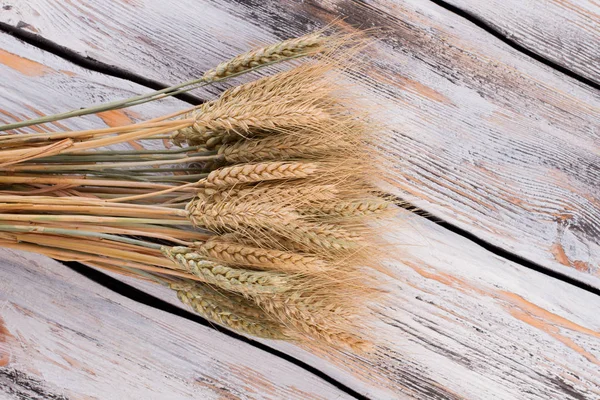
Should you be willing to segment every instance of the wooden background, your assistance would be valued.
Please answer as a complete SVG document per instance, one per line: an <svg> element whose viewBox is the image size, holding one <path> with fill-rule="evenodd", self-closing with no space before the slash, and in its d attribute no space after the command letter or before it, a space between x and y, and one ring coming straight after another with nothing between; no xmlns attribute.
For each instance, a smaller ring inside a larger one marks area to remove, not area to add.
<svg viewBox="0 0 600 400"><path fill-rule="evenodd" d="M334 351L316 354L288 344L265 341L258 345L212 329L189 319L124 298L53 261L31 254L0 249L0 398L79 399L289 398L582 399L600 399L600 40L600 4L590 0L464 0L282 1L184 0L168 4L159 0L5 0L0 6L0 121L5 122L72 109L149 90L139 84L171 84L196 77L213 65L256 44L297 36L332 22L345 32L372 27L377 41L364 55L368 65L354 79L367 101L374 103L395 134L388 147L399 155L394 182L387 190L431 213L431 219L403 210L394 231L404 261L395 266L392 302L376 311L383 344L369 357ZM188 106L184 101L171 99L154 104L63 122L69 128L112 126L167 113ZM131 284L179 307L172 292L128 280ZM33 33L51 42L23 42L7 33L26 39ZM196 94L206 98L218 93L213 89Z"/></svg>

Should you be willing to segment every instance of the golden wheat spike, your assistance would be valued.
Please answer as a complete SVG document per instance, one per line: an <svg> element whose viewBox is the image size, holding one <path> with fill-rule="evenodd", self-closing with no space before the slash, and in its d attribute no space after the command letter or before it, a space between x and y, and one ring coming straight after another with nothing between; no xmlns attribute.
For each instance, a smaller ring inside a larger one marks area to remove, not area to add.
<svg viewBox="0 0 600 400"><path fill-rule="evenodd" d="M251 266L263 270L273 270L301 274L313 274L330 270L331 268L326 261L314 256L305 254L289 252L266 248L255 247L243 243L235 242L230 239L217 236L198 246L197 251L212 260L230 265Z"/></svg>
<svg viewBox="0 0 600 400"><path fill-rule="evenodd" d="M180 301L191 307L199 314L212 321L241 333L263 338L272 339L288 340L293 338L287 328L274 320L254 303L238 295L230 293L226 295L215 290L206 285L189 283L174 283L169 286L175 290Z"/></svg>
<svg viewBox="0 0 600 400"><path fill-rule="evenodd" d="M223 187L249 183L254 183L275 180L298 179L305 178L315 173L318 169L318 165L314 163L302 162L277 162L270 162L251 164L244 164L221 168L210 173L205 182L206 186L219 187Z"/></svg>
<svg viewBox="0 0 600 400"><path fill-rule="evenodd" d="M210 200L216 202L235 200L266 202L277 204L281 206L292 206L297 209L302 209L302 207L308 207L313 204L318 204L335 200L339 190L332 184L322 184L316 183L308 184L295 181L282 183L274 182L263 182L257 185L239 185L232 187L219 188L215 189L211 188L203 188L199 190L198 197L205 201Z"/></svg>
<svg viewBox="0 0 600 400"><path fill-rule="evenodd" d="M333 70L333 63L318 62L311 64L307 64L230 89L224 92L219 99L203 104L197 109L183 116L183 120L194 119L194 123L190 126L179 130L172 137L173 143L180 144L186 142L190 145L205 144L210 139L228 132L235 132L241 138L253 131L276 131L326 125L337 122L332 116L337 115L341 117L347 115L343 106L333 94L338 89L331 79L326 79L326 72Z"/></svg>
<svg viewBox="0 0 600 400"><path fill-rule="evenodd" d="M162 250L165 255L179 266L192 274L204 279L206 283L214 285L226 290L247 294L284 292L293 288L293 282L287 275L274 272L262 272L236 268L227 267L214 262L209 261L191 248L183 247L163 247Z"/></svg>
<svg viewBox="0 0 600 400"><path fill-rule="evenodd" d="M330 345L349 348L361 352L367 350L372 346L370 340L359 334L360 327L348 318L357 317L355 309L347 309L332 302L315 299L310 295L285 297L260 295L254 297L255 302L274 318L290 329L320 344Z"/></svg>
<svg viewBox="0 0 600 400"><path fill-rule="evenodd" d="M310 221L305 219L289 207L262 201L255 201L240 199L216 202L210 200L196 199L190 202L187 207L189 217L194 224L203 226L216 232L237 232L248 237L261 236L265 239L271 237L274 242L281 238L299 245L316 254L324 252L335 252L356 249L361 244L361 236L341 227L330 224Z"/></svg>
<svg viewBox="0 0 600 400"><path fill-rule="evenodd" d="M274 160L311 159L330 156L332 152L340 149L339 144L327 137L322 137L318 139L299 133L294 135L279 135L259 140L253 140L240 141L232 145L220 147L219 152L228 162L235 163L252 162L268 160Z"/></svg>
<svg viewBox="0 0 600 400"><path fill-rule="evenodd" d="M204 82L212 82L260 66L273 63L285 59L289 59L311 54L316 53L322 50L327 38L319 32L307 34L303 36L282 41L278 43L249 51L220 64L216 67L206 72L203 76Z"/></svg>
<svg viewBox="0 0 600 400"><path fill-rule="evenodd" d="M379 198L368 198L370 199L352 200L338 200L330 202L321 202L323 203L309 205L300 212L318 216L349 218L358 218L382 213L389 209L391 203L385 199Z"/></svg>

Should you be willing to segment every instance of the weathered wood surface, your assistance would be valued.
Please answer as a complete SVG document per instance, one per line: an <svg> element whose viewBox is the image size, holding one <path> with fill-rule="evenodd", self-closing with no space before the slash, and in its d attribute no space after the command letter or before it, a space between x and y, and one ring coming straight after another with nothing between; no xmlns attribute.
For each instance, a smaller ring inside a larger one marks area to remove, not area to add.
<svg viewBox="0 0 600 400"><path fill-rule="evenodd" d="M125 98L142 92L146 89L130 82L86 70L58 57L26 44L6 34L0 34L0 124L23 120L87 106L117 98ZM69 119L48 124L42 127L21 128L20 132L70 129L75 130L124 125L180 110L185 104L175 99L164 99L157 103L152 102L129 109L110 111L94 115Z"/></svg>
<svg viewBox="0 0 600 400"><path fill-rule="evenodd" d="M25 0L12 2L10 10L0 12L0 20L20 26L91 57L126 68L150 78L172 83L200 75L204 70L254 44L298 35L335 21L342 30L353 31L359 28L381 28L378 41L367 53L369 64L359 82L362 92L381 108L381 116L395 131L395 140L389 147L399 155L394 191L431 213L509 251L600 288L600 169L600 93L528 58L467 21L425 0L378 0L367 3L352 0L241 2L230 0L215 0L210 2L180 1L165 8L163 0L114 2L79 0Z"/></svg>
<svg viewBox="0 0 600 400"><path fill-rule="evenodd" d="M348 395L296 366L242 342L188 320L139 304L94 284L59 263L39 255L2 249L0 253L0 399L212 399L352 399Z"/></svg>
<svg viewBox="0 0 600 400"><path fill-rule="evenodd" d="M381 345L374 355L367 357L337 352L313 354L287 344L270 344L307 362L371 398L386 399L407 397L422 398L583 398L591 398L600 392L598 366L600 355L600 318L596 311L600 306L600 298L493 256L470 242L454 235L413 214L404 213L399 220L397 234L406 263L396 266L397 280L390 282L391 298L388 306L378 311ZM117 88L140 89L118 80L83 71L58 58L27 46L6 35L0 35L0 39L5 56L0 75L8 79L1 108L9 107L13 115L30 114L29 101L43 112L53 112L56 107L69 109L80 105L100 88ZM104 320L105 311L116 319L94 338L108 340L106 356L117 357L120 348L145 354L159 347L164 327L180 320L154 314L153 321L136 327L138 335L152 336L158 341L131 348L126 340L133 339L119 335L116 343L108 330L116 330L117 321L128 321L130 305L122 310L115 305L108 312L100 299L89 304L82 300L89 318ZM76 303L60 308L54 302L37 299L37 295L16 300L19 293L32 293L35 286L43 283L43 276L36 275L36 269L27 268L28 277L5 283L2 292L10 303L26 302L37 315L51 315L55 322L59 316L76 324ZM42 268L53 271L42 293L65 293L61 298L85 289L90 297L98 296L115 300L95 285L78 280L75 289L60 283L60 274L68 274L70 284L76 279L47 260ZM52 336L50 327L37 336L29 331L31 344L19 353L22 361L41 359L33 343L38 339L47 348L60 348L71 357L63 335ZM50 358L58 363L44 362L43 372L35 376L54 390L72 390L65 383L65 372L59 359ZM211 344L223 335L180 321L193 330L195 340ZM251 347L238 345L236 352L252 354L258 364L257 369L268 362ZM4 317L9 332L13 332L22 316L15 314ZM232 397L240 396L238 369L227 374L237 388ZM144 287L176 303L172 293L161 292L159 287ZM86 357L86 344L77 342L79 362ZM147 118L162 110L142 108L136 111ZM112 375L102 369L95 379L107 382ZM72 85L71 96L58 96L66 83ZM92 116L86 124L97 126L103 122ZM96 390L111 393L111 387L98 384ZM82 381L78 385L93 385L81 375L73 375ZM294 371L295 377L310 379L304 371ZM5 260L0 269L8 275L12 274ZM32 282L29 290L21 289L18 282ZM64 83L63 74L79 78ZM198 364L196 371L212 368L205 364ZM171 99L173 109L184 104ZM157 359L154 372L160 371L161 361ZM150 372L145 371L147 382L154 380ZM182 338L179 346L185 350L188 345ZM76 119L70 123L83 124L84 119ZM31 73L42 68L49 73ZM94 326L88 318L82 325ZM139 371L130 368L131 378ZM157 384L163 385L163 378L157 378ZM39 264L40 257L30 256ZM223 360L216 351L213 357ZM265 380L278 380L269 375ZM131 304L119 299L120 304Z"/></svg>
<svg viewBox="0 0 600 400"><path fill-rule="evenodd" d="M447 0L445 1L482 20L522 46L547 59L599 84L600 82L600 3L593 0L494 0L479 1L458 0Z"/></svg>
<svg viewBox="0 0 600 400"><path fill-rule="evenodd" d="M294 346L270 344L324 371L372 399L385 399L405 396L418 399L596 399L600 393L600 297L496 257L465 239L453 234L418 216L405 212L400 215L394 235L402 245L404 262L394 265L395 279L389 282L390 297L388 305L375 311L378 321L374 326L381 340L376 352L368 357L333 351L310 354ZM128 278L121 278L126 282L176 305L181 305L172 292L161 287Z"/></svg>
<svg viewBox="0 0 600 400"><path fill-rule="evenodd" d="M535 399L559 398L590 399L600 396L600 298L576 288L491 255L472 243L410 213L403 213L399 219L397 236L402 247L404 263L396 265L397 279L390 282L390 303L378 311L378 327L382 342L374 356L364 357L340 352L310 353L290 345L273 345L306 361L373 399L412 398ZM86 72L43 52L35 50L1 34L0 46L5 52L0 71L3 87L1 109L9 108L11 114L32 116L31 104L44 113L74 108L91 103L90 97L104 88L105 97L124 97L125 92L141 90L136 85ZM417 128L420 115L425 125L438 116L426 108L430 101L420 95L424 88L376 84L374 80L368 80L366 90L383 103L380 93L388 92L388 100L397 105L403 100L402 117L410 130L397 137L401 141L413 136L423 145L435 143L431 125L424 138ZM32 280L32 288L49 280L46 295L58 287L61 301L71 293L60 281L62 272L55 271L44 262L43 267L52 278L34 280L38 269L26 268L28 278L6 285L11 291L5 296L12 303L19 294L33 291L23 289L23 283ZM152 314L155 322L136 327L135 334L153 335L157 342L131 347L131 352L148 357L149 349L158 349L161 329L174 317ZM36 375L50 391L65 387L65 369L51 362L44 362L43 375ZM424 67L413 57L399 54L382 56L380 68L388 68L387 77L396 67L392 58L417 64L407 66L404 79L415 79L410 73L422 73ZM71 318L56 302L25 297L38 316L60 314L54 321ZM560 86L575 96L562 107L579 107L594 96L571 82ZM29 334L37 340L48 340L43 348L60 348L65 338L49 327L38 338L33 330ZM114 343L107 330L91 337L108 339L107 352L112 355L130 347L120 334ZM246 360L259 372L269 362L251 348L237 348L233 355L252 353ZM136 109L140 117L148 117L182 107L183 103L173 100L161 107ZM108 298L121 304L132 304L124 300L115 300L93 284L78 282L80 289L93 299ZM109 308L110 321L127 321L127 316L111 314L132 310L149 316L150 310L129 306ZM218 333L196 326L193 339L212 346ZM238 370L224 375L235 383L227 389L236 390L230 397L245 397L240 388L245 386ZM215 379L214 367L221 359L220 351L212 353L216 359L197 367L199 371ZM469 91L476 85L461 75L465 97L473 101L472 108L479 104ZM10 333L23 318L17 315L6 317L0 312ZM536 67L546 81L539 87L561 81L544 68ZM40 360L32 344L23 350L21 360ZM237 43L240 48L221 46L233 53L240 50L251 37L236 38L232 34L231 43ZM91 318L104 319L105 308L100 307L100 317L94 314L99 303L93 302L85 308ZM83 127L102 124L99 118L71 120ZM174 301L173 295L153 286L146 289ZM326 398L337 396L314 385L314 390ZM405 179L414 178L409 159ZM283 387L273 398L289 398ZM304 371L293 370L300 381L307 376ZM65 87L74 89L69 96L59 96ZM563 133L562 139L567 147L572 139ZM156 377L157 385L162 385L167 378ZM149 373L143 377L149 382L156 379ZM0 262L0 274L9 269ZM63 78L74 72L77 80ZM526 63L514 55L513 63ZM109 393L116 388L98 386ZM423 104L423 110L417 111L417 100ZM491 87L481 87L491 97ZM103 379L114 376L103 370ZM86 319L85 327L93 326L91 319ZM477 138L465 137L466 145ZM377 48L372 55L377 57L382 48ZM82 360L88 348L78 353ZM462 112L467 112L466 103L462 103ZM591 118L584 113L576 118ZM49 72L31 74L39 69ZM428 15L422 24L434 18ZM281 369L275 365L271 374ZM94 385L84 380L80 385ZM439 84L440 76L431 79ZM518 164L526 171L529 165ZM20 90L26 97L20 100ZM60 364L61 359L50 358Z"/></svg>

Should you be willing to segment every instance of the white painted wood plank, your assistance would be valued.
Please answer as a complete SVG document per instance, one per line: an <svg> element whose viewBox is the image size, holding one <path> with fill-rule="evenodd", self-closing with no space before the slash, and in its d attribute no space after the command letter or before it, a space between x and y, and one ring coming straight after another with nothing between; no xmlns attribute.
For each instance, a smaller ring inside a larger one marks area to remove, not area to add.
<svg viewBox="0 0 600 400"><path fill-rule="evenodd" d="M56 56L26 44L3 33L0 37L0 73L2 84L0 91L0 124L12 122L70 110L145 93L151 91L146 88L130 82L86 70ZM163 115L186 108L188 104L169 98L126 109L105 112L95 115L73 118L48 124L42 129L59 130L69 129L78 130L123 125ZM30 132L38 128L21 128L21 132Z"/></svg>
<svg viewBox="0 0 600 400"><path fill-rule="evenodd" d="M210 2L180 1L165 7L161 0L142 0L131 2L23 0L12 3L12 8L0 14L0 20L20 25L81 53L172 84L201 74L204 70L258 42L299 35L342 17L334 23L346 30L380 27L379 40L367 53L369 66L363 71L361 91L381 108L381 116L395 131L395 141L388 146L399 158L394 191L435 215L511 252L600 288L600 189L597 184L600 177L600 95L594 90L524 56L472 24L430 2L403 0L295 2L291 0L255 3L218 0Z"/></svg>
<svg viewBox="0 0 600 400"><path fill-rule="evenodd" d="M595 82L600 84L600 3L593 0L488 0L483 1L447 0L447 2L477 17L529 50L550 60Z"/></svg>
<svg viewBox="0 0 600 400"><path fill-rule="evenodd" d="M249 345L191 321L141 305L94 284L61 264L42 256L29 253L0 249L0 398L5 399L299 399L348 399L352 398L315 376L292 364Z"/></svg>

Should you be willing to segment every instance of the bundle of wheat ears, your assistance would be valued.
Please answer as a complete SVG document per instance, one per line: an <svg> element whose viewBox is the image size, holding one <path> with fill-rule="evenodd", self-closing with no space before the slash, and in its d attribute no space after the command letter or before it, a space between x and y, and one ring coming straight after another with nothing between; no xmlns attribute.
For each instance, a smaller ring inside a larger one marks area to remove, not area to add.
<svg viewBox="0 0 600 400"><path fill-rule="evenodd" d="M378 193L377 182L386 167L379 144L382 132L373 124L348 87L340 84L349 58L362 46L361 40L319 32L244 53L205 73L202 78L143 96L0 127L0 242L0 246L36 252L61 260L73 261L163 284L176 291L178 298L207 319L239 332L258 337L364 350L373 343L368 331L369 306L382 292L378 284L387 250L378 226L392 211L389 201ZM227 89L216 99L182 112L126 126L79 131L46 132L41 130L23 132L19 128L92 113L137 105L237 76L281 61L294 60L310 55L290 69ZM134 140L167 141L175 145L155 150L124 150L113 146Z"/></svg>

